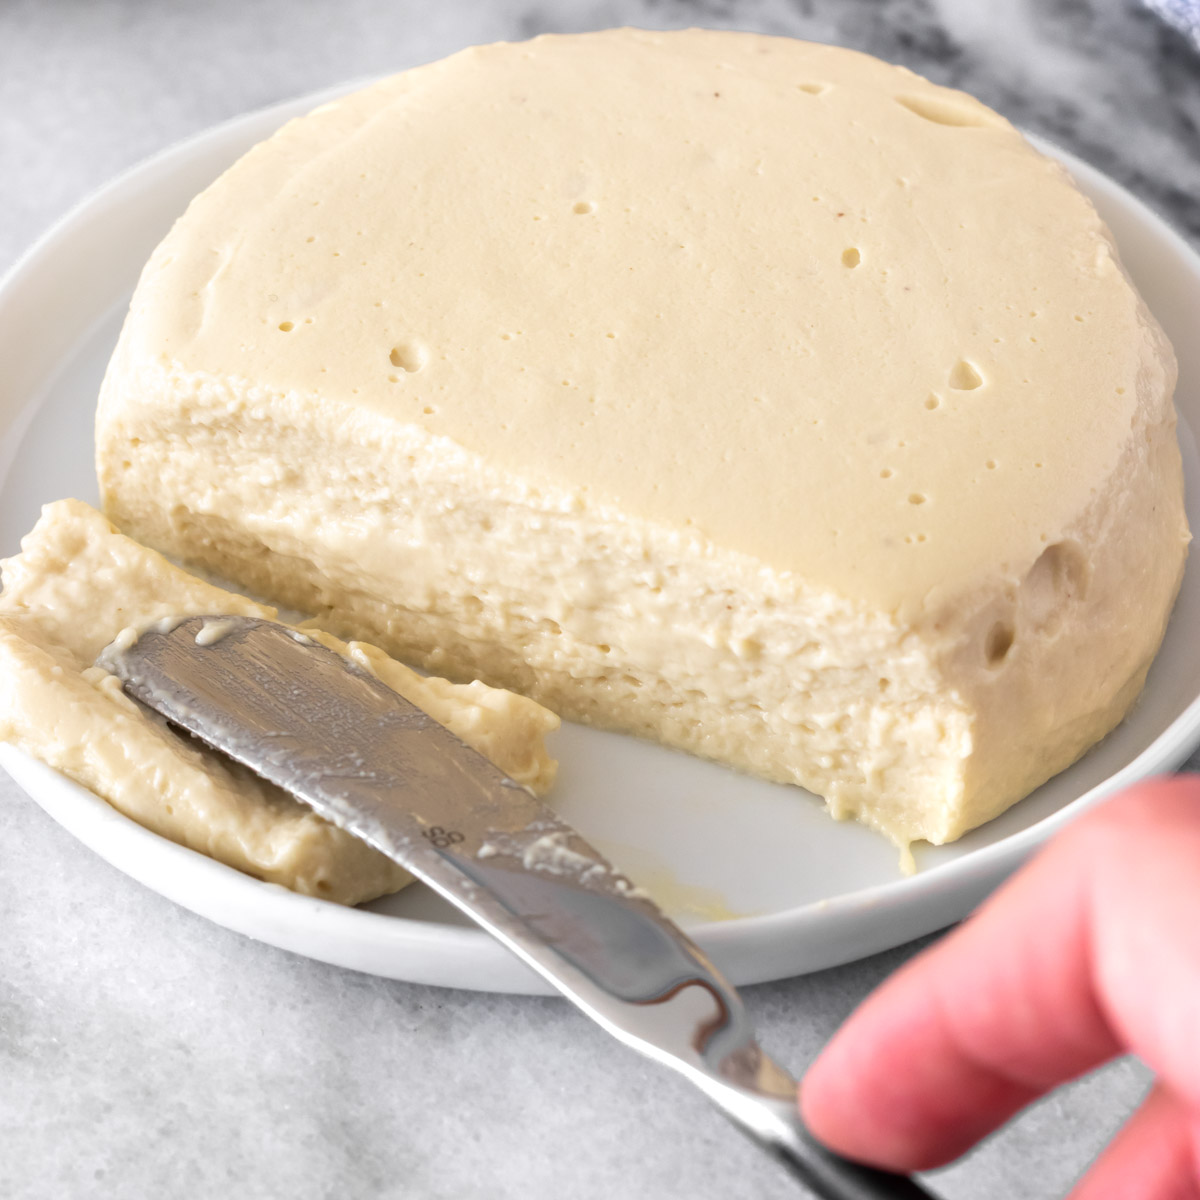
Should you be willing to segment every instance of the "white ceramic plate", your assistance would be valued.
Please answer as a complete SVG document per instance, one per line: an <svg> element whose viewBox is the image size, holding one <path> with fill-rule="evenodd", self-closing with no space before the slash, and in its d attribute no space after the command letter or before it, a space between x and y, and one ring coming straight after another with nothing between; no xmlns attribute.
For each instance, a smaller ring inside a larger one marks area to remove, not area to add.
<svg viewBox="0 0 1200 1200"><path fill-rule="evenodd" d="M861 957L948 925L964 915L1049 834L1123 784L1182 763L1200 736L1200 582L1195 564L1188 571L1166 641L1139 706L1116 732L1081 761L1002 817L949 847L918 850L919 874L901 877L894 848L859 826L833 823L809 796L624 737L568 726L552 746L563 766L553 800L560 811L662 901L739 984L784 977ZM0 551L11 554L46 501L69 495L95 502L91 426L98 385L141 264L191 197L253 144L335 92L290 102L222 125L140 165L70 214L24 258L0 287ZM168 898L233 930L317 959L388 977L469 988L521 992L547 990L531 971L421 886L363 909L347 909L258 882L143 830L87 791L6 746L0 762L47 812L105 859ZM1154 215L1111 181L1068 155L1059 153L1115 231L1128 268L1178 348L1181 370L1178 397L1193 526L1199 526L1196 450L1187 426L1200 427L1200 350L1193 325L1200 308L1200 259Z"/></svg>

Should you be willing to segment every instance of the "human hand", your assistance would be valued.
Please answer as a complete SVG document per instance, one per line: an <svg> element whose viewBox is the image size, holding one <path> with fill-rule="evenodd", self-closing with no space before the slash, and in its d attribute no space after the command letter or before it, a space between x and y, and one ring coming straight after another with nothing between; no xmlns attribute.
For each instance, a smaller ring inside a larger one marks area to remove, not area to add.
<svg viewBox="0 0 1200 1200"><path fill-rule="evenodd" d="M1156 1072L1156 1087L1073 1192L1071 1200L1200 1200L1200 777L1185 776L1140 784L1085 816L1057 838L963 925L889 979L852 1015L811 1068L801 1087L801 1113L815 1136L847 1156L896 1171L926 1170L952 1160L1041 1094L1125 1051L1138 1055Z"/></svg>

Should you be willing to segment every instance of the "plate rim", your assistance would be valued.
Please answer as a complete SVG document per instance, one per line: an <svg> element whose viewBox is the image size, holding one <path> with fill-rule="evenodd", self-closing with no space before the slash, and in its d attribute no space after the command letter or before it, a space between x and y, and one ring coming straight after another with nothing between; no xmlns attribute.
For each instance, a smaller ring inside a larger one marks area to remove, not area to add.
<svg viewBox="0 0 1200 1200"><path fill-rule="evenodd" d="M415 972L410 964L392 978L482 990L549 994L552 989L481 929L341 906L261 881L151 832L124 815L89 790L13 746L0 744L0 766L58 823L119 870L193 912L259 940L340 965L383 973L334 953L312 953L260 935L142 878L157 872L131 869L127 855L108 853L80 834L77 827L112 824L119 846L132 852L144 845L190 866L187 872L222 880L237 894L258 897L273 910L282 905L297 918L318 914L322 923L347 926L341 933L355 943L360 930L386 942L417 943L480 962L493 977L481 982L470 979L478 970ZM967 908L957 903L939 911L936 919L905 923L906 940L954 922L1057 831L1131 782L1178 767L1200 741L1200 690L1194 699L1150 744L1113 774L1036 822L993 843L903 877L775 912L687 925L690 936L719 959L726 957L742 942L773 946L793 940L817 919L835 925L868 909L900 908L907 913L939 893L974 899ZM125 169L81 198L46 229L0 277L0 309L31 279L54 266L50 261L63 243L83 233L105 207L119 201L125 192L153 188L154 178L253 130L256 139L270 134L260 131L375 81L375 76L338 84L231 116L171 143ZM1166 244L1182 268L1200 280L1200 253L1150 204L1095 167L1046 138L1021 131L1034 146L1127 207L1141 225ZM79 820L64 820L57 803L44 804L40 787L25 784L43 772L42 784L52 779L103 809L103 814L80 811ZM28 419L41 405L54 376L42 374L40 389L32 392L0 430L2 441L20 443ZM835 954L801 971L831 966L898 943L886 933L875 948L862 950L869 937L840 959ZM798 972L767 969L732 971L738 983L756 983ZM0 462L0 479L7 477L10 462ZM77 346L86 336L78 331L69 340Z"/></svg>

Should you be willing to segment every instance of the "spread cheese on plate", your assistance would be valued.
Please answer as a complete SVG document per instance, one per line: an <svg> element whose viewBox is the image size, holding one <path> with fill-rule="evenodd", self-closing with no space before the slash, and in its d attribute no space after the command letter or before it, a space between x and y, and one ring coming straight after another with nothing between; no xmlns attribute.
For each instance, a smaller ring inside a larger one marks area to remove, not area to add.
<svg viewBox="0 0 1200 1200"><path fill-rule="evenodd" d="M98 467L107 513L131 535L436 671L516 689L570 718L637 733L824 795L835 816L854 815L896 840L945 842L998 813L1078 756L1121 719L1141 687L1180 582L1187 538L1172 402L1175 368L1170 347L1121 267L1107 229L1064 170L978 101L856 52L742 33L618 31L475 48L329 103L260 144L195 200L147 265L105 382L98 419Z"/></svg>
<svg viewBox="0 0 1200 1200"><path fill-rule="evenodd" d="M126 696L117 678L92 665L101 650L125 631L170 617L229 614L277 619L275 610L201 581L115 531L99 513L76 500L47 505L39 524L23 541L21 555L3 562L4 589L0 596L0 739L12 742L100 795L120 811L157 833L257 877L308 894L352 904L398 890L412 879L401 867L234 762L202 747ZM554 765L544 748L543 736L559 724L556 717L530 700L477 683L462 685L420 676L365 643L346 644L307 627L305 633L344 653L435 718L517 780L543 793L553 781ZM220 636L218 621L209 636Z"/></svg>

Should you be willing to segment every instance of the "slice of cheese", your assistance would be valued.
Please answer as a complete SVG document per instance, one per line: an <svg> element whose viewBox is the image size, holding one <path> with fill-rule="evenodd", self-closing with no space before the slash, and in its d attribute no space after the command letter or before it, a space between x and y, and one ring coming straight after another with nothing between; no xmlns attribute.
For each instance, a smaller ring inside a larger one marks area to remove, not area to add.
<svg viewBox="0 0 1200 1200"><path fill-rule="evenodd" d="M124 629L179 615L237 614L276 619L275 610L201 581L115 531L99 513L76 500L49 504L17 557L3 561L4 589L0 596L0 736L96 792L124 814L157 833L257 877L311 895L352 904L398 890L412 878L389 859L320 818L279 789L176 732L125 695L117 678L91 665L99 652ZM520 782L544 792L553 780L554 764L545 751L543 735L559 725L556 717L530 700L477 683L464 686L420 676L367 644L343 642L308 628L305 632L347 655L434 717Z"/></svg>
<svg viewBox="0 0 1200 1200"><path fill-rule="evenodd" d="M256 147L196 200L147 264L103 390L97 425L99 473L107 512L135 536L440 672L518 689L570 718L634 732L815 792L897 840L947 841L991 817L1068 764L1119 721L1140 689L1180 581L1188 537L1171 399L1176 368L1168 343L1123 271L1106 228L1067 175L983 104L859 53L742 33L623 31L475 48L326 105Z"/></svg>

